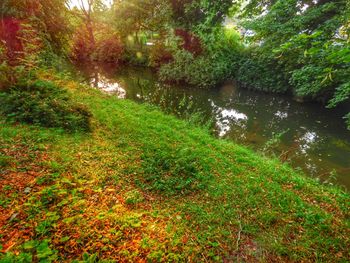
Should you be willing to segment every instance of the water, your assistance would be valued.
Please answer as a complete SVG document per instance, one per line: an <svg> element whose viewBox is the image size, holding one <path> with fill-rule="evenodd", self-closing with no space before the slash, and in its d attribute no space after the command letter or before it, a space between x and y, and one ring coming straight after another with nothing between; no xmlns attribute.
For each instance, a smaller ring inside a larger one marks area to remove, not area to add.
<svg viewBox="0 0 350 263"><path fill-rule="evenodd" d="M235 84L227 84L213 90L205 90L175 85L167 85L157 80L157 75L148 69L140 68L118 68L106 66L80 69L80 72L88 83L122 99L129 99L139 102L148 102L159 106L163 111L183 117L198 112L207 120L213 120L213 132L216 136L229 139L257 150L276 155L283 161L287 161L294 167L302 170L308 175L318 178L323 182L336 183L350 190L350 131L346 129L342 116L344 116L345 109L328 110L318 104L307 103L301 104L285 96L266 94L238 88Z"/></svg>

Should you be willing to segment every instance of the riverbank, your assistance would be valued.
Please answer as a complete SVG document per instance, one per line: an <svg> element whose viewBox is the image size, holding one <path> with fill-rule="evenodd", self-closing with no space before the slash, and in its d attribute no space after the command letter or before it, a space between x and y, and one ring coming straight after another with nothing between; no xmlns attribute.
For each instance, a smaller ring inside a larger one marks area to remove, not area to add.
<svg viewBox="0 0 350 263"><path fill-rule="evenodd" d="M16 124L10 124L2 120L0 132L1 156L0 233L0 258L16 263L20 259L70 260L79 259L91 260L95 257L126 262L161 261L221 262L248 261L284 262L289 261L324 261L329 262L346 261L350 256L349 206L350 196L342 190L322 185L298 173L276 160L267 159L245 148L228 141L215 139L206 130L164 114L155 107L118 99L95 90L72 82L55 80L61 85L68 88L76 100L87 105L93 115L92 132L70 134L58 129L48 129Z"/></svg>
<svg viewBox="0 0 350 263"><path fill-rule="evenodd" d="M295 169L300 169L310 177L317 178L321 181L338 185L350 189L349 163L350 157L350 132L345 125L342 117L347 111L326 109L315 103L298 103L287 96L270 94L246 90L233 83L226 84L211 90L205 90L184 85L169 85L159 81L158 75L145 68L124 67L118 68L104 64L91 68L78 68L73 73L80 73L84 82L107 92L114 96L142 103L146 102L158 107L167 114L173 114L182 119L187 119L191 116L200 114L200 118L212 124L212 134L218 137L230 140L240 145L244 145L258 152L262 152L267 155L279 156L281 160L288 163Z"/></svg>

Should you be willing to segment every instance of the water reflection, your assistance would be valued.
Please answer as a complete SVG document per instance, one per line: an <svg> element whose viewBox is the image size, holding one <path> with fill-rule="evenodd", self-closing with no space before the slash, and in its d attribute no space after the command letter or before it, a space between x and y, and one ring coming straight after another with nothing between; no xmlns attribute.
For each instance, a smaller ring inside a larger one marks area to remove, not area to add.
<svg viewBox="0 0 350 263"><path fill-rule="evenodd" d="M317 137L318 137L316 133L311 131L307 131L304 135L297 139L300 149L301 152L305 154L307 154L308 150L315 147L313 147L316 142Z"/></svg>
<svg viewBox="0 0 350 263"><path fill-rule="evenodd" d="M277 117L281 118L279 119L284 119L288 118L288 113L287 112L283 112L278 110L274 115Z"/></svg>
<svg viewBox="0 0 350 263"><path fill-rule="evenodd" d="M217 132L219 137L223 137L231 130L233 122L237 127L238 125L241 129L245 129L247 120L248 120L248 116L243 113L241 113L234 109L226 109L222 107L215 105L214 101L210 100L211 104L211 105L216 122L215 124L217 129Z"/></svg>
<svg viewBox="0 0 350 263"><path fill-rule="evenodd" d="M206 120L213 119L214 135L224 137L249 146L257 150L266 149L266 145L278 138L273 146L272 150L281 160L290 162L294 167L300 167L308 174L325 179L335 170L338 174L337 182L350 188L350 133L346 128L342 117L345 113L341 111L330 111L317 104L300 104L286 97L253 92L240 89L234 84L227 84L216 90L205 90L166 85L157 81L156 75L149 70L140 68L126 68L119 70L107 67L107 69L98 68L82 70L89 83L93 86L116 96L140 102L145 102L157 105L164 111L181 117L185 117L197 112L202 114Z"/></svg>
<svg viewBox="0 0 350 263"><path fill-rule="evenodd" d="M127 93L125 89L121 87L121 86L118 82L114 81L112 81L101 74L96 72L93 76L90 81L90 85L103 91L110 94L114 94L119 98L125 99Z"/></svg>

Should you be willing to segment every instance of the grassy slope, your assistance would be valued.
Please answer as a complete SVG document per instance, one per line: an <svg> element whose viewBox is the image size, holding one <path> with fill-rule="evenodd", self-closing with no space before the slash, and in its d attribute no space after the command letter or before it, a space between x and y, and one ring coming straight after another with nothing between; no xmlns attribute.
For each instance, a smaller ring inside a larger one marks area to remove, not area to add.
<svg viewBox="0 0 350 263"><path fill-rule="evenodd" d="M247 149L227 141L214 139L204 130L162 113L153 107L117 99L83 87L77 87L72 83L64 83L75 95L76 99L88 105L93 113L93 131L89 134L68 134L56 129L46 129L23 125L12 125L0 120L0 187L0 251L14 253L0 254L4 262L35 259L60 260L82 259L84 253L97 255L101 258L133 262L154 261L230 262L243 261L326 261L330 262L345 261L350 257L349 205L350 195L338 189L325 187L297 173L277 161L264 158Z"/></svg>

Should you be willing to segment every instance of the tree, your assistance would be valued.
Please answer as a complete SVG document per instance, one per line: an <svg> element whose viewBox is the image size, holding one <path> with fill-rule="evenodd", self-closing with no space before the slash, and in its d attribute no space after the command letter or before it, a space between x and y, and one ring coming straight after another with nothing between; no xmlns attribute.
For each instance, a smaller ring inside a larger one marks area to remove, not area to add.
<svg viewBox="0 0 350 263"><path fill-rule="evenodd" d="M3 24L4 19L15 19L20 22L24 22L32 26L46 43L46 46L50 45L52 47L58 52L64 48L67 42L67 37L70 31L69 24L67 21L68 10L66 6L67 0L47 0L43 1L35 0L2 0L0 6L0 18Z"/></svg>
<svg viewBox="0 0 350 263"><path fill-rule="evenodd" d="M120 0L115 3L114 10L115 8L115 22L117 29L121 35L125 37L133 33L139 34L139 32L164 33L167 29L171 23L170 16L170 8L168 2L163 0Z"/></svg>
<svg viewBox="0 0 350 263"><path fill-rule="evenodd" d="M248 61L243 65L263 63L261 68L265 68L272 73L260 74L258 80L260 84L254 83L259 89L268 90L273 90L277 82L276 77L282 79L279 90L283 90L283 86L289 86L295 95L303 99L323 101L333 107L350 97L350 70L349 63L350 59L349 26L349 19L350 15L349 1L343 0L320 0L316 1L306 0L273 0L263 1L249 0L241 13L241 18L246 18L242 25L251 33L247 38L253 48L252 56L248 58L252 63ZM248 66L240 71L241 76L247 75L250 70ZM249 83L249 78L243 80Z"/></svg>
<svg viewBox="0 0 350 263"><path fill-rule="evenodd" d="M89 42L92 47L92 49L94 49L96 45L96 43L94 35L94 23L92 15L93 11L93 6L96 5L97 1L95 0L87 0L84 4L84 0L80 0L80 7L82 11L83 15L83 19L86 29L88 33L88 38Z"/></svg>
<svg viewBox="0 0 350 263"><path fill-rule="evenodd" d="M232 7L237 1L227 0L219 0L215 1L205 0L171 0L171 2L173 13L173 18L175 22L178 26L182 27L188 30L198 30L206 32L210 32L214 28L221 25L224 19L229 13L229 12Z"/></svg>

